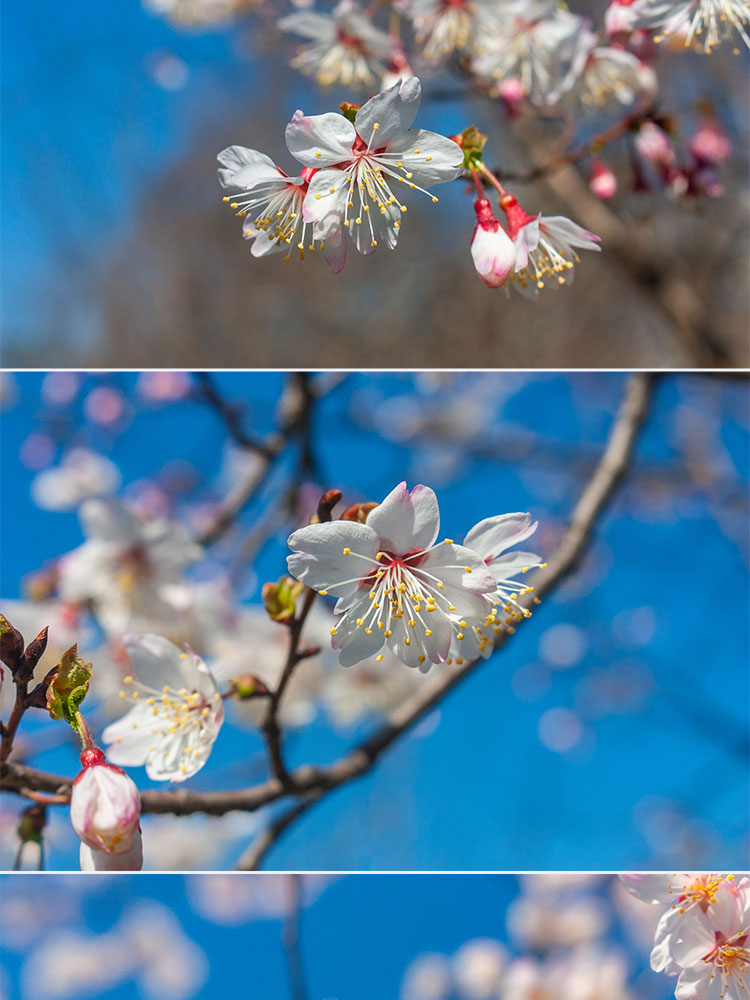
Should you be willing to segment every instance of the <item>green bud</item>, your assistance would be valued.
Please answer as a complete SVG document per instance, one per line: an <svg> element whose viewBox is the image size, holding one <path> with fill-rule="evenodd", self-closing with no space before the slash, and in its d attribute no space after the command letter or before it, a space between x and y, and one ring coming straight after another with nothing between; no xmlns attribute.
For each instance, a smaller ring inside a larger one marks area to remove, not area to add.
<svg viewBox="0 0 750 1000"><path fill-rule="evenodd" d="M482 165L482 153L488 138L488 136L480 132L476 126L472 125L463 131L457 139L464 152L464 165L466 169L476 168Z"/></svg>
<svg viewBox="0 0 750 1000"><path fill-rule="evenodd" d="M268 582L262 587L262 596L265 608L272 620L280 622L291 622L295 615L295 602L305 585L289 576L282 576L276 583Z"/></svg>
<svg viewBox="0 0 750 1000"><path fill-rule="evenodd" d="M64 653L59 663L48 676L49 680L46 695L48 710L52 719L66 721L78 732L78 724L76 718L80 706L86 695L93 670L92 665L83 661L78 655L77 644L75 644Z"/></svg>
<svg viewBox="0 0 750 1000"><path fill-rule="evenodd" d="M343 102L338 106L343 116L352 123L354 123L355 117L361 106L361 105L349 102Z"/></svg>

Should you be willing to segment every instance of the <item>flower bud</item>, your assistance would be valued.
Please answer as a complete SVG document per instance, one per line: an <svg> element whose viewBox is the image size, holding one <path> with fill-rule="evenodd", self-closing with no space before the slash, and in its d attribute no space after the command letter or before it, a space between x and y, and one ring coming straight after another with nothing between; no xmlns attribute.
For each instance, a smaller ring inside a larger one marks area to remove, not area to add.
<svg viewBox="0 0 750 1000"><path fill-rule="evenodd" d="M494 288L505 284L515 267L516 249L512 240L494 215L488 198L476 198L475 209L477 216L477 222L471 244L471 252L475 267L479 275L487 285Z"/></svg>
<svg viewBox="0 0 750 1000"><path fill-rule="evenodd" d="M732 152L732 143L723 128L715 121L703 121L690 138L689 147L693 155L700 165L716 165L729 159Z"/></svg>
<svg viewBox="0 0 750 1000"><path fill-rule="evenodd" d="M230 679L229 683L233 697L242 700L259 697L264 697L270 694L268 687L262 680L253 674L248 673L235 676Z"/></svg>
<svg viewBox="0 0 750 1000"><path fill-rule="evenodd" d="M80 871L140 871L143 863L142 835L139 827L133 836L129 850L121 853L110 853L106 851L92 849L88 844L81 842L79 854Z"/></svg>
<svg viewBox="0 0 750 1000"><path fill-rule="evenodd" d="M611 198L617 193L617 180L613 171L600 160L594 160L591 164L591 168L589 182L589 188L599 199L606 200Z"/></svg>
<svg viewBox="0 0 750 1000"><path fill-rule="evenodd" d="M295 601L304 588L303 584L288 576L283 576L276 582L268 582L263 585L262 596L265 608L272 620L280 622L289 622L293 620L295 613Z"/></svg>
<svg viewBox="0 0 750 1000"><path fill-rule="evenodd" d="M651 163L661 168L666 168L674 162L675 156L673 148L667 133L654 122L647 121L640 127L635 137L635 146L640 157L646 162Z"/></svg>
<svg viewBox="0 0 750 1000"><path fill-rule="evenodd" d="M352 505L342 514L341 519L347 521L354 521L360 523L366 523L367 518L371 512L379 505L375 502L365 502Z"/></svg>
<svg viewBox="0 0 750 1000"><path fill-rule="evenodd" d="M134 836L138 830L141 809L140 798L136 785L121 768L106 762L103 752L95 747L81 752L82 770L73 783L70 805L71 822L77 834L84 843L95 850L121 855L131 850Z"/></svg>

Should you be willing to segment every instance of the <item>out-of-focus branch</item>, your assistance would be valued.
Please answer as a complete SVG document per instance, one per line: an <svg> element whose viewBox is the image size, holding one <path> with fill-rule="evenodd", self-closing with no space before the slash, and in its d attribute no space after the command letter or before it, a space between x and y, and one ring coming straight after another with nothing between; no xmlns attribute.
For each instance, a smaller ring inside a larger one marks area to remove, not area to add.
<svg viewBox="0 0 750 1000"><path fill-rule="evenodd" d="M519 599L524 606L530 607L536 598L553 590L582 557L600 517L629 468L635 443L648 411L654 376L648 373L631 374L604 450L572 513L569 524L548 561L548 568L531 594ZM300 800L294 808L275 822L243 858L243 867L251 867L262 859L273 844L308 809L330 791L366 773L386 750L444 698L454 687L477 669L484 660L470 663L443 665L428 684L394 710L379 730L327 768L304 765L289 773L288 780ZM220 816L232 810L252 811L286 796L290 788L276 776L268 781L247 789L220 791L192 791L185 789L162 791L146 790L141 795L143 812L183 815L199 812ZM9 762L1 788L21 794L24 789L69 795L71 780ZM506 634L499 639L498 648L506 644L511 636Z"/></svg>
<svg viewBox="0 0 750 1000"><path fill-rule="evenodd" d="M242 855L237 865L237 871L255 871L259 869L268 853L287 828L291 826L306 812L315 804L324 793L320 790L315 792L275 818Z"/></svg>
<svg viewBox="0 0 750 1000"><path fill-rule="evenodd" d="M226 497L209 525L198 539L204 546L217 541L234 522L239 514L255 495L267 478L275 462L293 439L299 440L301 448L301 469L307 473L313 466L309 430L315 401L328 391L325 387L318 392L311 382L309 372L290 372L284 395L281 400L282 428L262 441L247 436L239 423L238 413L220 396L213 382L202 380L204 391L209 387L207 397L223 420L232 439L242 447L258 455L258 462Z"/></svg>
<svg viewBox="0 0 750 1000"><path fill-rule="evenodd" d="M283 940L286 956L290 987L291 1000L306 1000L308 993L305 983L300 942L300 931L302 900L302 875L295 873L288 876L290 888L290 897L288 910L283 929Z"/></svg>

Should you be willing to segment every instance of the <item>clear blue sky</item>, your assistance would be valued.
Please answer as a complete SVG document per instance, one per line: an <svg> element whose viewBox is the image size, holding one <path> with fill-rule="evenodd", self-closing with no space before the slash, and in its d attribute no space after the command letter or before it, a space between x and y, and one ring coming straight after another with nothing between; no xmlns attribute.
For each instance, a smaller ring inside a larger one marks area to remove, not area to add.
<svg viewBox="0 0 750 1000"><path fill-rule="evenodd" d="M730 868L747 865L748 794L745 746L748 710L748 584L744 559L747 474L747 400L745 386L735 381L709 384L688 376L663 379L636 460L637 485L628 487L602 522L586 569L548 599L510 644L449 697L437 715L388 754L369 777L336 793L309 814L271 855L269 866L313 869L634 868L692 861L692 867ZM324 403L315 438L325 484L378 500L402 478L436 486L445 530L458 539L481 516L526 508L541 521L538 545L543 553L575 502L582 475L601 446L624 381L619 374L494 376L507 399L488 408L481 440L511 449L501 461L465 448L447 483L429 478L448 445L392 442L362 424L381 397L395 415L420 397L412 376L362 374L351 377ZM76 515L40 511L29 498L32 473L19 462L19 448L32 431L51 428L68 441L74 433L103 449L118 464L126 487L176 459L189 461L207 482L217 473L221 438L218 422L206 409L187 401L155 411L138 403L130 426L112 440L83 421L79 401L66 419L53 422L39 397L40 375L18 376L18 400L3 420L2 596L16 598L24 575L82 541ZM254 735L227 725L206 768L191 781L196 789L240 781L240 762L262 750ZM220 374L219 383L229 397L247 401L251 429L267 430L282 375ZM320 721L288 743L292 762L330 760L373 726L370 722L336 736ZM575 711L584 736L570 752L553 752L539 740L540 719L553 707ZM569 669L551 669L544 653L558 625L572 626L583 648ZM283 570L285 533L265 548L257 565L257 581L274 578ZM71 746L43 752L39 764L71 775L77 766ZM694 476L709 475L707 489L685 479L686 453ZM134 375L106 376L130 396ZM56 858L60 864L73 864L73 843ZM68 826L61 812L52 819L61 835ZM510 456L523 437L525 452L517 461ZM236 848L222 862L236 863ZM242 599L258 601L257 588ZM90 376L83 395L98 382Z"/></svg>

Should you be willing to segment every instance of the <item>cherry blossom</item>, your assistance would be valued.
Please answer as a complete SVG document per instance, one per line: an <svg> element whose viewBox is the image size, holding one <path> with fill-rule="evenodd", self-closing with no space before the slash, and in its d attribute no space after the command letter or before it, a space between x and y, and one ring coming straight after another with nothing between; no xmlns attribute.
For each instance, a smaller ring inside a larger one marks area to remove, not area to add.
<svg viewBox="0 0 750 1000"><path fill-rule="evenodd" d="M232 195L224 198L243 220L243 237L252 243L251 254L256 257L284 251L284 262L290 262L292 251L297 250L300 259L304 261L306 251L323 251L335 274L343 267L340 232L329 230L328 249L313 226L303 220L303 204L311 178L316 171L306 166L298 176L290 177L267 156L255 150L233 145L219 153L217 158L221 166L217 173L223 189L234 191Z"/></svg>
<svg viewBox="0 0 750 1000"><path fill-rule="evenodd" d="M302 46L291 65L306 74L314 76L321 86L330 86L335 83L353 87L364 87L372 84L385 73L391 57L392 42L389 36L374 26L358 5L350 0L342 0L330 15L310 10L297 11L281 19L278 27L309 39L311 43Z"/></svg>
<svg viewBox="0 0 750 1000"><path fill-rule="evenodd" d="M513 196L507 194L500 200L508 220L508 230L516 246L516 265L512 278L515 286L519 291L533 296L546 286L546 279L556 279L551 282L552 287L565 284L572 279L574 265L579 259L575 249L599 250L599 237L563 216L545 217L541 215L533 217L526 213Z"/></svg>
<svg viewBox="0 0 750 1000"><path fill-rule="evenodd" d="M286 130L287 146L294 157L306 167L319 169L311 179L303 208L303 219L315 224L320 238L329 239L330 234L342 226L348 231L357 249L364 254L372 253L382 240L391 249L396 247L402 214L408 210L394 191L398 186L427 193L426 188L456 178L461 171L463 158L461 149L455 142L433 132L411 129L422 97L419 78L412 77L371 98L355 113L353 122L343 115L331 113L309 117L297 110Z"/></svg>
<svg viewBox="0 0 750 1000"><path fill-rule="evenodd" d="M348 667L372 655L381 655L384 646L403 662L424 671L447 658L454 630L461 631L461 620L482 621L489 612L496 583L480 556L448 539L435 545L440 523L437 499L432 489L419 485L410 492L402 482L368 515L367 522L337 521L309 525L294 532L288 540L293 553L286 559L291 574L322 594L332 594L338 599L334 610L340 617L331 631L332 647L339 650L339 663Z"/></svg>
<svg viewBox="0 0 750 1000"><path fill-rule="evenodd" d="M746 45L750 48L750 36L747 29L750 24L750 4L745 0L634 0L634 27L658 29L663 37L684 33L685 45L689 46L700 40L707 53L731 36L732 28L736 30Z"/></svg>
<svg viewBox="0 0 750 1000"><path fill-rule="evenodd" d="M110 761L128 766L144 765L151 780L181 782L198 772L205 764L224 720L223 703L214 679L203 660L188 648L184 651L162 636L149 634L141 636L125 635L123 643L137 677L125 676L121 699L133 701L133 706L126 715L105 729L101 737L109 746Z"/></svg>
<svg viewBox="0 0 750 1000"><path fill-rule="evenodd" d="M118 635L126 630L162 618L172 619L175 614L175 602L185 569L199 557L201 550L190 538L182 525L164 520L145 517L116 499L90 499L81 506L79 516L87 539L81 546L64 556L59 562L59 594L65 602L81 604L92 603L99 621L108 633Z"/></svg>
<svg viewBox="0 0 750 1000"><path fill-rule="evenodd" d="M496 33L499 29L496 0L402 0L393 6L414 24L416 43L421 47L424 58L431 63L441 63L455 51L476 50L486 30Z"/></svg>

